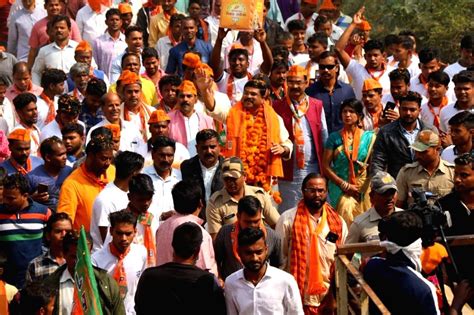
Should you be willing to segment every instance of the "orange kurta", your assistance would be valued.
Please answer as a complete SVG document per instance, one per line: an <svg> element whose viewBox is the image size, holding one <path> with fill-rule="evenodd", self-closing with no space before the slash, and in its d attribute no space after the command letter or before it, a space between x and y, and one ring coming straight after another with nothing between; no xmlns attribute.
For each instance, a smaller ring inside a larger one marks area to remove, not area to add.
<svg viewBox="0 0 474 315"><path fill-rule="evenodd" d="M62 185L59 197L57 212L64 212L69 215L73 222L73 229L79 230L83 224L87 232L90 230L90 224L92 216L92 209L94 201L97 196L103 188L86 176L82 167L79 167L72 172ZM111 164L106 172L108 182L112 182L115 177L115 167Z"/></svg>

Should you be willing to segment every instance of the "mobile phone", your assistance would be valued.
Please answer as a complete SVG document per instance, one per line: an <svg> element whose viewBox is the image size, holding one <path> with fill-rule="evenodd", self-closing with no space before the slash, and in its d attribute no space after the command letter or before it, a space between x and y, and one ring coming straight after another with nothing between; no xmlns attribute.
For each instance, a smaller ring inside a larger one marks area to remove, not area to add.
<svg viewBox="0 0 474 315"><path fill-rule="evenodd" d="M387 102L385 107L383 111L383 115L382 115L385 119L387 111L390 110L394 110L396 108L396 104L393 102Z"/></svg>
<svg viewBox="0 0 474 315"><path fill-rule="evenodd" d="M40 183L39 185L38 183L37 190L39 194L43 193L48 192L48 185L42 184Z"/></svg>

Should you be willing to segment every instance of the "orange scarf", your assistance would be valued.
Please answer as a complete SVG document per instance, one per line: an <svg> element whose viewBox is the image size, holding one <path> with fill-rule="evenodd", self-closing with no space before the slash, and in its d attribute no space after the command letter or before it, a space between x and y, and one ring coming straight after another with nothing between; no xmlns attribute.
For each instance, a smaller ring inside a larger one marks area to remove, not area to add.
<svg viewBox="0 0 474 315"><path fill-rule="evenodd" d="M275 99L280 100L282 100L287 94L287 85L285 82L282 87L278 88L274 88L274 87L270 85L271 88L274 96L275 96ZM282 94L283 92L283 96Z"/></svg>
<svg viewBox="0 0 474 315"><path fill-rule="evenodd" d="M322 231L327 221L327 204L325 203L322 210L320 221L315 230L310 218L311 214L302 200L298 204L297 210L293 224L292 233L292 241L290 261L290 272L296 280L302 297L306 294L310 295L323 294L327 290L324 284L320 261L318 236ZM309 261L307 261L308 239L309 241ZM307 291L304 290L306 278L308 284ZM307 271L310 274L307 276Z"/></svg>
<svg viewBox="0 0 474 315"><path fill-rule="evenodd" d="M382 64L382 69L381 73L377 76L373 75L375 74L373 73L378 71L370 70L368 66L366 64L365 68L367 72L371 77L372 78L377 81L382 77L385 72L386 68L385 63Z"/></svg>
<svg viewBox="0 0 474 315"><path fill-rule="evenodd" d="M71 315L82 315L84 314L79 297L79 293L76 285L74 282L74 289L73 302L72 306Z"/></svg>
<svg viewBox="0 0 474 315"><path fill-rule="evenodd" d="M233 227L231 231L231 236L230 234L232 245L232 249L234 256L239 263L242 264L240 257L238 253L238 235L240 231L240 226L237 220L234 224L233 222ZM264 234L266 240L267 235L267 231L264 225L262 220L260 220L259 229L262 230Z"/></svg>
<svg viewBox="0 0 474 315"><path fill-rule="evenodd" d="M168 26L167 33L168 38L169 38L172 45L174 47L179 43L181 39L179 37L176 41L171 31L170 26Z"/></svg>
<svg viewBox="0 0 474 315"><path fill-rule="evenodd" d="M119 288L119 292L122 299L125 297L128 290L127 283L126 272L123 263L124 258L126 257L130 250L130 246L128 247L124 253L120 253L119 251L112 242L108 244L110 249L111 254L115 256L118 260L113 273L113 278L117 281Z"/></svg>
<svg viewBox="0 0 474 315"><path fill-rule="evenodd" d="M423 85L425 90L427 90L428 86L428 80L423 78L422 74L420 74L419 77L419 82Z"/></svg>
<svg viewBox="0 0 474 315"><path fill-rule="evenodd" d="M53 100L52 100L46 95L44 90L40 96L45 101L48 106L48 113L45 121L45 125L54 120L56 116L56 111Z"/></svg>
<svg viewBox="0 0 474 315"><path fill-rule="evenodd" d="M356 178L354 165L357 161L358 154L359 150L360 140L363 132L361 128L357 128L353 136L352 149L352 155L350 149L351 144L350 143L349 134L344 127L341 131L341 135L343 142L344 153L348 159L349 169L349 180L350 184L356 184Z"/></svg>
<svg viewBox="0 0 474 315"><path fill-rule="evenodd" d="M139 214L138 218L138 222L143 225L144 229L144 245L147 250L147 267L151 267L156 265L156 247L151 227L151 225L154 215L149 212Z"/></svg>
<svg viewBox="0 0 474 315"><path fill-rule="evenodd" d="M142 103L140 103L139 108L139 112L141 123L141 131L145 142L147 142L147 136L146 134L148 117L150 117L151 113L147 106L146 106ZM126 106L124 104L124 119L127 121L131 121L130 112Z"/></svg>
<svg viewBox="0 0 474 315"><path fill-rule="evenodd" d="M9 313L9 305L6 293L5 282L1 280L0 281L0 314L3 314L8 315Z"/></svg>
<svg viewBox="0 0 474 315"><path fill-rule="evenodd" d="M208 26L206 22L202 19L199 19L199 22L203 32L203 40L206 42L210 41L209 40L209 35Z"/></svg>
<svg viewBox="0 0 474 315"><path fill-rule="evenodd" d="M101 191L108 183L107 174L106 171L103 176L104 178L105 179L98 178L93 174L89 172L86 168L85 163L82 163L80 167L87 178L88 179L94 184L95 184L100 187Z"/></svg>
<svg viewBox="0 0 474 315"><path fill-rule="evenodd" d="M165 20L169 22L172 15L177 14L177 12L176 8L173 7L169 15L167 12L163 11L163 13Z"/></svg>
<svg viewBox="0 0 474 315"><path fill-rule="evenodd" d="M149 13L150 17L152 17L162 12L163 12L162 7L161 5L154 5L151 0L142 6L149 9Z"/></svg>
<svg viewBox="0 0 474 315"><path fill-rule="evenodd" d="M21 165L11 158L9 160L11 164L17 171L19 173L24 176L28 174L32 169L32 164L31 159L29 156L26 162L26 169Z"/></svg>
<svg viewBox="0 0 474 315"><path fill-rule="evenodd" d="M295 107L295 106L288 96L286 96L286 101L292 112L293 116L293 131L296 147L296 155L297 165L299 169L303 169L305 160L304 149L304 143L305 145L302 123L302 119L306 113L309 107L309 103L306 97Z"/></svg>
<svg viewBox="0 0 474 315"><path fill-rule="evenodd" d="M226 93L232 103L233 100L237 101L234 97L235 92L234 83L234 76L231 74L230 73L227 82ZM251 80L252 76L249 72L246 73L248 80Z"/></svg>
<svg viewBox="0 0 474 315"><path fill-rule="evenodd" d="M373 126L374 130L378 128L379 124L379 120L382 113L382 104L379 104L376 108L375 112L373 112L373 113L367 110L372 117L373 122Z"/></svg>
<svg viewBox="0 0 474 315"><path fill-rule="evenodd" d="M439 114L436 114L430 100L427 104L428 108L434 117L433 124L439 131L440 123L440 119ZM446 96L444 96L440 105L438 108L439 108L439 113L441 113L441 111L448 103L448 97Z"/></svg>
<svg viewBox="0 0 474 315"><path fill-rule="evenodd" d="M256 152L255 154L265 154L265 166L260 166L266 174L268 176L283 177L283 169L281 157L282 156L270 154L270 149L273 143L280 143L280 127L277 114L267 101L263 104L264 120L266 128L266 133L265 137L266 141L266 152ZM230 110L226 121L227 125L227 147L223 150L223 154L227 157L236 156L241 156L241 152L245 150L245 140L248 129L244 124L247 112L239 100Z"/></svg>
<svg viewBox="0 0 474 315"><path fill-rule="evenodd" d="M20 125L25 129L30 131L30 135L31 139L35 144L38 150L38 156L39 154L39 149L40 141L38 137L36 136L40 134L40 133L39 129L34 125L31 127L27 126L21 122L20 121Z"/></svg>

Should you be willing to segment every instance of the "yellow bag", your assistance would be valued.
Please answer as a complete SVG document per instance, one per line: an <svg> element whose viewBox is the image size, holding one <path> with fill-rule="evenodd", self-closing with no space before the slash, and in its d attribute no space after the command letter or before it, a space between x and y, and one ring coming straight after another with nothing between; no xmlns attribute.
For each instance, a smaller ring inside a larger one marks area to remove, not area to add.
<svg viewBox="0 0 474 315"><path fill-rule="evenodd" d="M229 28L235 30L254 30L263 27L263 14L264 0L222 0L221 6L220 23L220 27L225 28Z"/></svg>

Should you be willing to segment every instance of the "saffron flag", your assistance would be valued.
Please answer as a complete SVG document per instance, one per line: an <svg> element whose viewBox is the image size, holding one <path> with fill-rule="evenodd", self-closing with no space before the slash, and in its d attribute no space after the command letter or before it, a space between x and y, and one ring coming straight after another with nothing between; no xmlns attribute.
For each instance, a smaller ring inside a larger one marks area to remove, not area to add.
<svg viewBox="0 0 474 315"><path fill-rule="evenodd" d="M80 235L77 248L77 256L74 276L75 282L75 292L73 309L72 314L97 315L102 315L102 310L99 297L97 285L91 261L88 243L86 237L84 226L81 226Z"/></svg>
<svg viewBox="0 0 474 315"><path fill-rule="evenodd" d="M264 0L222 0L221 6L220 23L220 27L225 28L229 28L235 30L254 30L262 27L263 23L263 16Z"/></svg>

